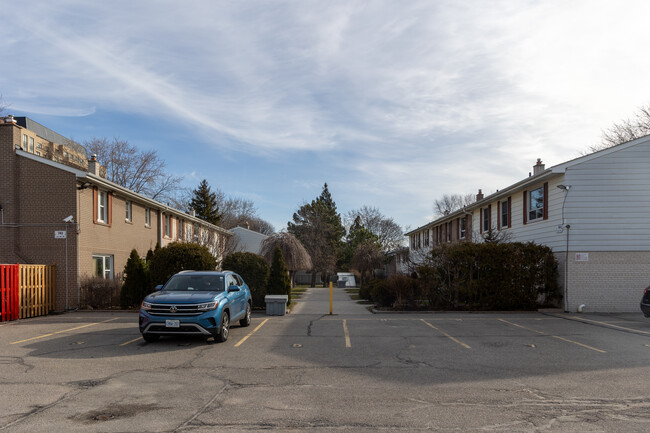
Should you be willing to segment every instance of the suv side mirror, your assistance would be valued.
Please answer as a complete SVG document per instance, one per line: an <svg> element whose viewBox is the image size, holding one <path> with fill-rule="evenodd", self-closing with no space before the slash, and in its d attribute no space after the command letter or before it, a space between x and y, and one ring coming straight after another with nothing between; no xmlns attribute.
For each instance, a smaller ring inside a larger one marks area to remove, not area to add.
<svg viewBox="0 0 650 433"><path fill-rule="evenodd" d="M156 287L155 285L154 291L160 291L162 289L163 285L157 285Z"/></svg>
<svg viewBox="0 0 650 433"><path fill-rule="evenodd" d="M240 289L239 287L235 285L231 285L228 289L228 292L235 292L240 291Z"/></svg>

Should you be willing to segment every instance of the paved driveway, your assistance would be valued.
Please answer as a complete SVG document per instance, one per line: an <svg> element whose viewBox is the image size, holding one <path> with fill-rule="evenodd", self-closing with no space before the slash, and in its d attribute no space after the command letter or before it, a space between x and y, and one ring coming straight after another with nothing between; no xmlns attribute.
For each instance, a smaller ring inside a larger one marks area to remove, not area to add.
<svg viewBox="0 0 650 433"><path fill-rule="evenodd" d="M254 316L251 328L233 328L227 343L207 345L203 340L167 338L149 345L139 338L136 313L74 313L20 321L0 326L0 432L65 432L260 431L374 432L379 431L536 431L647 432L650 428L650 321L637 314L612 315L484 314L373 314L351 301L341 289L334 289L334 315L329 316L328 290L312 288L288 317Z"/></svg>

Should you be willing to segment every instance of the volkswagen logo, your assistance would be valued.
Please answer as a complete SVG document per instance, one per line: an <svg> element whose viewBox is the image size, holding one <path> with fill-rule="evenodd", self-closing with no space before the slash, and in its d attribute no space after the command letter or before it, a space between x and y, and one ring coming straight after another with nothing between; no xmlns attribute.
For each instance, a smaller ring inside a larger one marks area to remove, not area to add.
<svg viewBox="0 0 650 433"><path fill-rule="evenodd" d="M172 305L169 310L171 314L172 313L176 313L177 311L177 307L174 305Z"/></svg>

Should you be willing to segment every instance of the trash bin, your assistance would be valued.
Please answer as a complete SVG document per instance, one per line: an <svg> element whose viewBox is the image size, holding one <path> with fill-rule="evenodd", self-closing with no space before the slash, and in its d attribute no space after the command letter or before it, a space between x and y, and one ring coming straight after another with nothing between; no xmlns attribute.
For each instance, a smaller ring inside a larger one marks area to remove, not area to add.
<svg viewBox="0 0 650 433"><path fill-rule="evenodd" d="M337 287L340 288L345 288L346 286L347 280L338 280L337 283Z"/></svg>
<svg viewBox="0 0 650 433"><path fill-rule="evenodd" d="M266 314L269 315L283 316L286 315L286 307L288 300L288 295L265 295L266 310Z"/></svg>

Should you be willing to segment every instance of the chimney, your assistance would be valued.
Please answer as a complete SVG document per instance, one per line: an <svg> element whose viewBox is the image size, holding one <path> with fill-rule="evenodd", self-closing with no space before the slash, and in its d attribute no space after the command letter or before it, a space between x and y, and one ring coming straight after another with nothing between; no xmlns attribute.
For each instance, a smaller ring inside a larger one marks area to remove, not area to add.
<svg viewBox="0 0 650 433"><path fill-rule="evenodd" d="M476 201L479 201L483 199L484 197L484 193L483 195L481 188L480 190L479 188L478 193L476 196Z"/></svg>
<svg viewBox="0 0 650 433"><path fill-rule="evenodd" d="M250 230L250 225L248 221L245 221L244 224L246 229Z"/></svg>
<svg viewBox="0 0 650 433"><path fill-rule="evenodd" d="M14 116L11 114L4 118L4 122L7 123L9 123L16 124L17 122L14 117Z"/></svg>
<svg viewBox="0 0 650 433"><path fill-rule="evenodd" d="M191 208L190 210L190 214L192 217L196 217L196 213L195 209Z"/></svg>
<svg viewBox="0 0 650 433"><path fill-rule="evenodd" d="M92 175L100 176L100 165L97 160L97 156L96 154L92 154L90 159L88 162L88 169L89 173L94 174Z"/></svg>
<svg viewBox="0 0 650 433"><path fill-rule="evenodd" d="M543 172L545 170L545 166L542 162L540 158L538 158L536 163L533 167L533 175L536 175Z"/></svg>

